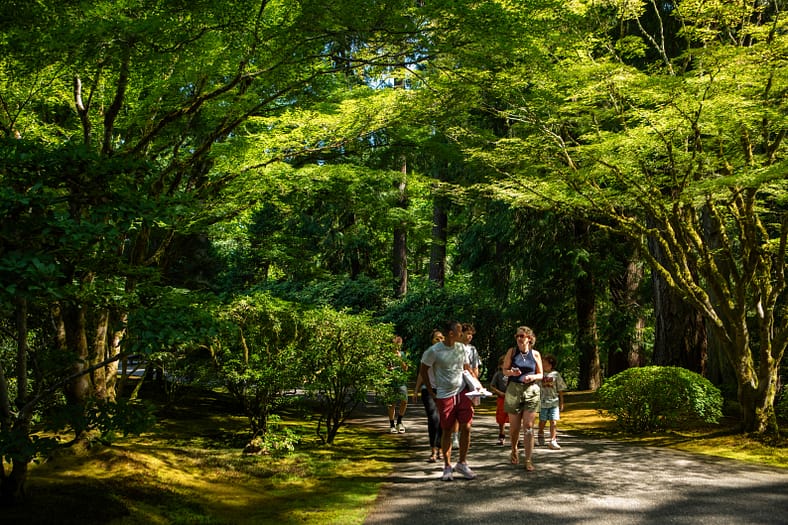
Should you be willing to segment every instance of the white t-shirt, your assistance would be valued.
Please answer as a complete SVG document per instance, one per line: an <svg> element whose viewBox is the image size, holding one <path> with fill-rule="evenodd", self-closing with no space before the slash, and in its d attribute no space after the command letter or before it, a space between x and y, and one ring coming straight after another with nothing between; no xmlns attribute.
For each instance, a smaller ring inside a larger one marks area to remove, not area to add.
<svg viewBox="0 0 788 525"><path fill-rule="evenodd" d="M465 364L469 363L463 343L455 342L453 346L449 347L442 342L438 342L427 349L423 354L421 362L428 366L434 374L434 385L436 392L436 397L440 399L451 397L460 393L464 386L464 382L462 373Z"/></svg>
<svg viewBox="0 0 788 525"><path fill-rule="evenodd" d="M541 405L542 408L551 408L558 407L560 403L559 391L566 391L567 387L564 380L558 371L552 370L551 372L545 373L540 383L541 393L540 391Z"/></svg>
<svg viewBox="0 0 788 525"><path fill-rule="evenodd" d="M475 346L467 344L464 344L465 349L468 357L470 368L475 370L480 371L481 365L481 361L479 357L478 352Z"/></svg>

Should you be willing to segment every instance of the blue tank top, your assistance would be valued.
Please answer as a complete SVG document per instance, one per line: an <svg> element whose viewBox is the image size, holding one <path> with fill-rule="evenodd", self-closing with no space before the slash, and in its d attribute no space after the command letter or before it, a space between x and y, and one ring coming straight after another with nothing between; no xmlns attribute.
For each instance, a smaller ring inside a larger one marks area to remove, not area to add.
<svg viewBox="0 0 788 525"><path fill-rule="evenodd" d="M508 380L517 382L524 383L526 375L532 375L536 373L536 362L531 350L525 353L520 352L520 350L516 347L513 349L512 362L511 366L519 368L521 372L521 374L517 376L510 376Z"/></svg>

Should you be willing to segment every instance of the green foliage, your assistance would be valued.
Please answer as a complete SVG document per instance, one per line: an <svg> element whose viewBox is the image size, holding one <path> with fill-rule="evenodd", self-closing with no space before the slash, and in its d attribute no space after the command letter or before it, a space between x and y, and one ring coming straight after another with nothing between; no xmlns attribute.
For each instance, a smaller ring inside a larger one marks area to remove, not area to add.
<svg viewBox="0 0 788 525"><path fill-rule="evenodd" d="M273 294L281 298L304 304L316 306L328 306L338 310L346 309L354 313L369 312L378 313L384 310L389 292L382 281L373 279L365 274L353 279L343 275L335 275L312 281L294 280L273 283L265 287Z"/></svg>
<svg viewBox="0 0 788 525"><path fill-rule="evenodd" d="M51 437L43 437L36 434L21 431L13 429L9 430L3 429L0 432L0 458L7 462L17 462L28 463L35 460L40 457L45 457L59 446L58 439Z"/></svg>
<svg viewBox="0 0 788 525"><path fill-rule="evenodd" d="M282 420L280 416L276 414L271 414L268 418L268 429L266 433L251 440L245 449L245 453L262 454L268 455L274 457L282 457L294 452L299 439L298 433L288 427L281 424Z"/></svg>
<svg viewBox="0 0 788 525"><path fill-rule="evenodd" d="M607 379L598 391L599 404L602 410L606 411L615 417L619 425L627 432L638 433L677 428L684 424L698 421L716 423L722 415L723 398L719 389L697 373L678 367L668 367L648 366L628 369Z"/></svg>
<svg viewBox="0 0 788 525"><path fill-rule="evenodd" d="M788 423L788 386L783 385L780 390L776 398L775 405L775 410L778 420L782 422L783 424Z"/></svg>
<svg viewBox="0 0 788 525"><path fill-rule="evenodd" d="M234 298L218 313L223 326L210 346L218 377L239 403L250 422L253 437L267 433L268 418L281 400L284 393L299 387L304 379L299 354L303 347L304 332L300 319L300 309L296 304L277 299L266 293L257 292L249 295Z"/></svg>
<svg viewBox="0 0 788 525"><path fill-rule="evenodd" d="M306 312L304 322L308 335L299 357L306 374L304 388L317 403L320 415L316 431L321 440L329 444L333 443L337 433L351 412L366 400L370 391L390 383L392 378L389 369L390 342L393 336L391 327L375 322L367 315L353 315L324 308Z"/></svg>
<svg viewBox="0 0 788 525"><path fill-rule="evenodd" d="M152 405L143 402L124 400L100 403L95 400L91 400L83 406L64 404L56 406L50 408L45 423L45 429L56 432L69 429L77 436L89 434L96 430L98 439L105 443L113 443L119 436L138 435L147 430L155 423L155 418Z"/></svg>

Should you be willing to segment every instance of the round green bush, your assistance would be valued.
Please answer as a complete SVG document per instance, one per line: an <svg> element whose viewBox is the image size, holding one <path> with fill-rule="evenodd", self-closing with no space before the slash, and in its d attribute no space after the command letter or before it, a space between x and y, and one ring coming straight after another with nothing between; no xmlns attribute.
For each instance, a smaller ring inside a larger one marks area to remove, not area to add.
<svg viewBox="0 0 788 525"><path fill-rule="evenodd" d="M715 424L722 416L723 397L719 389L701 375L686 369L678 367L647 366L627 369L607 379L598 391L599 405L600 409L614 416L624 431L634 433L642 433L675 428L700 421Z"/></svg>

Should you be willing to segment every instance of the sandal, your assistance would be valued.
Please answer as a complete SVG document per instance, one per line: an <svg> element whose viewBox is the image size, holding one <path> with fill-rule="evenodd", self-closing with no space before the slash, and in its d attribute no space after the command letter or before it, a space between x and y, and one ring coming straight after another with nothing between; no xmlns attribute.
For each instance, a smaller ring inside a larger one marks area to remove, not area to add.
<svg viewBox="0 0 788 525"><path fill-rule="evenodd" d="M534 466L531 459L526 459L525 465L525 469L528 471L534 471Z"/></svg>
<svg viewBox="0 0 788 525"><path fill-rule="evenodd" d="M512 465L517 465L519 462L519 452L516 450L512 450L510 454L510 460Z"/></svg>
<svg viewBox="0 0 788 525"><path fill-rule="evenodd" d="M427 461L429 463L435 463L437 461L435 456L430 456Z"/></svg>

